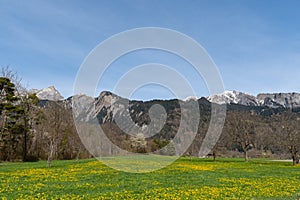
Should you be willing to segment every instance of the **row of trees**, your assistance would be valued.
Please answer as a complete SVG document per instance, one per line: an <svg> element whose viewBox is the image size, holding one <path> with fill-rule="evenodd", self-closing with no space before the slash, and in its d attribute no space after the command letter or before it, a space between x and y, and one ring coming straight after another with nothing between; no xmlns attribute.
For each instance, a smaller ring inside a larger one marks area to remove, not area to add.
<svg viewBox="0 0 300 200"><path fill-rule="evenodd" d="M51 163L51 159L71 159L89 156L80 141L75 129L71 112L66 108L63 102L40 101L36 96L21 85L21 80L16 73L8 68L2 68L2 73L0 79L0 160L7 161L19 160L28 161L33 161L39 159L48 159L49 166Z"/></svg>
<svg viewBox="0 0 300 200"><path fill-rule="evenodd" d="M214 153L222 151L222 149L231 150L236 150L244 153L245 162L248 162L249 156L249 152L255 152L257 156L263 156L269 153L267 156L272 156L280 158L292 158L293 162L293 165L299 164L300 142L300 114L287 109L283 112L268 116L260 115L253 111L228 111L225 125L221 137L216 145L213 149Z"/></svg>
<svg viewBox="0 0 300 200"><path fill-rule="evenodd" d="M29 94L22 88L20 84L20 80L16 74L11 71L7 68L3 68L2 71L2 77L0 77L0 127L1 131L0 140L0 147L1 151L0 156L1 159L10 161L16 159L17 155L18 147L22 145L22 158L25 162L27 158L27 144L28 136L32 128L32 123L34 123L34 112L36 111L37 105L39 101L37 97L33 94Z"/></svg>

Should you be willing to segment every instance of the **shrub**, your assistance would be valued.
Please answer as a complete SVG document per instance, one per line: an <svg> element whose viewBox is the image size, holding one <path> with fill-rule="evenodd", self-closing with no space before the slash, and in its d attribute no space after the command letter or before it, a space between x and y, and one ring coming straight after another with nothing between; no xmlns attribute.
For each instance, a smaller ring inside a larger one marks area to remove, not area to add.
<svg viewBox="0 0 300 200"><path fill-rule="evenodd" d="M26 158L25 162L37 162L39 159L37 156L31 155L27 155Z"/></svg>

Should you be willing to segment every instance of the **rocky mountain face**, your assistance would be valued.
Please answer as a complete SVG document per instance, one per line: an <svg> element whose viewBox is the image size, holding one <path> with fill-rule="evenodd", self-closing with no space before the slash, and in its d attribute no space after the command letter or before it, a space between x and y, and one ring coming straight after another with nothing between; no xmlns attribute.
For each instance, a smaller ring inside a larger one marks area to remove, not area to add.
<svg viewBox="0 0 300 200"><path fill-rule="evenodd" d="M79 113L76 114L81 121L90 122L96 118L99 124L112 123L112 122L116 123L119 118L118 125L122 127L129 132L133 132L132 131L137 128L132 126L135 124L141 127L145 126L150 124L151 122L149 114L149 110L153 104L158 104L164 107L166 111L166 116L164 116L167 124L169 125L168 129L173 126L178 126L176 125L180 123L173 123L180 120L180 105L178 100L156 100L143 102L143 101L133 101L126 99L107 91L103 91L97 98L92 99L86 96L78 96L70 97L67 101L70 106L71 98L77 98L74 106L80 106L84 109L79 109ZM128 119L132 119L132 121L128 121ZM91 103L86 103L88 101ZM143 130L146 132L148 130Z"/></svg>
<svg viewBox="0 0 300 200"><path fill-rule="evenodd" d="M210 102L220 104L235 104L247 106L259 106L273 108L281 108L279 107L286 108L295 109L300 108L300 94L298 93L277 93L267 94L261 93L263 94L258 94L256 97L251 95L240 92L234 91L226 91L221 94L211 95L213 96L206 97Z"/></svg>
<svg viewBox="0 0 300 200"><path fill-rule="evenodd" d="M188 147L181 146L180 141L184 141L191 140L198 129L198 121L199 113L204 113L208 111L204 110L196 112L199 108L197 100L191 99L185 102L177 99L169 100L136 101L123 98L110 92L104 91L97 98L93 98L82 95L78 95L71 97L64 101L66 105L73 105L68 107L73 110L73 115L75 115L75 121L80 128L79 134L91 131L100 135L99 128L100 124L106 135L111 141L124 149L130 150L133 146L125 144L141 135L147 140L148 148L147 153L150 148L152 152L168 144L171 139L173 144L177 144L177 150L183 152ZM203 102L203 106L209 110L210 103L206 100L201 99L200 102ZM101 150L101 154L109 154L109 148L105 148ZM173 155L174 151L164 150L166 155ZM185 132L179 136L175 137L178 131Z"/></svg>
<svg viewBox="0 0 300 200"><path fill-rule="evenodd" d="M54 86L50 86L50 87L42 89L43 90L33 91L34 92L35 92L37 97L41 100L59 101L65 100L64 99L64 98Z"/></svg>
<svg viewBox="0 0 300 200"><path fill-rule="evenodd" d="M278 107L282 106L285 108L296 108L300 107L300 94L298 93L282 93L266 94L262 93L257 96L258 103L259 101L261 105L262 105L270 107Z"/></svg>

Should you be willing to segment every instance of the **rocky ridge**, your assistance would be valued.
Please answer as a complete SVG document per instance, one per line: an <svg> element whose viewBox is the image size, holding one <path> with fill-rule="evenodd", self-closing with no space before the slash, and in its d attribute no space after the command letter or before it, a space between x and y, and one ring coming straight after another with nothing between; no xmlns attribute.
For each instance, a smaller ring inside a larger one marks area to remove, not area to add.
<svg viewBox="0 0 300 200"><path fill-rule="evenodd" d="M291 109L300 107L300 94L298 93L262 93L257 95L256 97L248 94L236 91L225 91L224 93L208 96L210 97L206 97L206 99L213 103L222 104L236 104L248 106L264 106L272 108L277 108L281 107L286 108L291 108Z"/></svg>
<svg viewBox="0 0 300 200"><path fill-rule="evenodd" d="M209 102L219 104L233 104L247 106L258 106L274 108L288 108L292 109L296 108L300 108L300 93L262 93L255 96L241 92L237 91L225 91L220 94L216 94L206 97L205 97ZM108 112L113 112L114 116L118 110L117 107L121 109L123 105L120 102L120 100L124 100L129 101L112 93L107 91L103 91L97 98L88 97L84 95L74 95L83 99L89 98L89 100L94 99L97 111L105 110ZM35 90L37 97L41 100L59 101L63 101L65 99L53 85L49 87L41 90ZM194 97L188 97L181 101L186 102L191 100L195 101L200 100L193 96ZM68 106L72 106L70 102ZM72 97L69 98L72 99Z"/></svg>

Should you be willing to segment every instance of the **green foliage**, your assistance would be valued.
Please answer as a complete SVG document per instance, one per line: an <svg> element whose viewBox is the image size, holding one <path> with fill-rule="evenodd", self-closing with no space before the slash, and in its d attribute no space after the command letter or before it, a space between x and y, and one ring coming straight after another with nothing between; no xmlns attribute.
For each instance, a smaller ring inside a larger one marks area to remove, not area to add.
<svg viewBox="0 0 300 200"><path fill-rule="evenodd" d="M19 156L21 151L22 151L23 162L26 160L27 149L27 145L28 137L33 128L32 123L37 120L35 118L38 116L36 112L39 101L35 94L27 93L25 89L16 88L15 84L7 77L0 77L0 116L1 114L0 123L1 127L0 134L0 147L1 151L0 156L0 160L13 160ZM16 74L12 73L9 69L6 69L7 72L5 74L9 75L13 74L13 78L16 78ZM17 80L17 85L20 86L20 84Z"/></svg>
<svg viewBox="0 0 300 200"><path fill-rule="evenodd" d="M9 79L4 77L0 77L0 110L1 118L0 125L1 123L0 138L0 144L1 152L0 159L7 160L13 160L16 156L16 152L19 141L20 134L22 133L24 126L18 123L19 120L24 113L24 109L16 103L19 99L15 94L16 91L15 86Z"/></svg>
<svg viewBox="0 0 300 200"><path fill-rule="evenodd" d="M154 143L158 145L159 149L163 148L164 147L169 144L169 141L165 140L156 139L152 140L155 142Z"/></svg>

